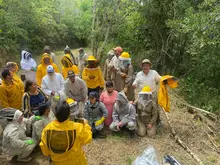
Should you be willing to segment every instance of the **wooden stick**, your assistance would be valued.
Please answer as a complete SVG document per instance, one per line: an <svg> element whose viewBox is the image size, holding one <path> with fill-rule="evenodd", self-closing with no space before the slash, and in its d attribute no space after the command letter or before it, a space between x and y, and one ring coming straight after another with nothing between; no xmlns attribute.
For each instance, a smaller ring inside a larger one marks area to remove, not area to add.
<svg viewBox="0 0 220 165"><path fill-rule="evenodd" d="M208 136L211 142L215 148L215 150L218 151L216 152L220 154L219 146L217 145L213 137L207 133Z"/></svg>
<svg viewBox="0 0 220 165"><path fill-rule="evenodd" d="M204 110L200 108L195 107L191 105L182 103L182 104L195 110L203 112L209 114L216 116L215 114L208 111Z"/></svg>
<svg viewBox="0 0 220 165"><path fill-rule="evenodd" d="M177 143L185 149L196 162L200 164L198 165L204 165L202 161L189 149L190 148L186 146L179 137L176 133L172 126L171 125L170 119L168 115L165 111L164 108L162 108L168 122L169 127L171 128L171 132L175 139Z"/></svg>

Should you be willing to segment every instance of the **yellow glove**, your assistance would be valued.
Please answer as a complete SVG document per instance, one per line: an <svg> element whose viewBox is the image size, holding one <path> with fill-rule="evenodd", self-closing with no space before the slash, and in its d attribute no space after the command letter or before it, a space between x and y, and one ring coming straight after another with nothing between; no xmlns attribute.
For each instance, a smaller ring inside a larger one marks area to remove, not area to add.
<svg viewBox="0 0 220 165"><path fill-rule="evenodd" d="M95 126L97 126L103 123L105 119L105 117L100 118L102 119L96 121L95 124Z"/></svg>

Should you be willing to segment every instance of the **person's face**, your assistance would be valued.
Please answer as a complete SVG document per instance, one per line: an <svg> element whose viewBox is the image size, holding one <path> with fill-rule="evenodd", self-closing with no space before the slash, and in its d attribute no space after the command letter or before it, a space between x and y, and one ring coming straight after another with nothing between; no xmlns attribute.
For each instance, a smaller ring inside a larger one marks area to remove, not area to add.
<svg viewBox="0 0 220 165"><path fill-rule="evenodd" d="M90 66L94 66L95 65L95 61L88 61L88 65Z"/></svg>
<svg viewBox="0 0 220 165"><path fill-rule="evenodd" d="M54 72L51 72L47 73L49 77L52 77L54 74Z"/></svg>
<svg viewBox="0 0 220 165"><path fill-rule="evenodd" d="M50 63L50 58L44 58L44 63L47 65L51 64Z"/></svg>
<svg viewBox="0 0 220 165"><path fill-rule="evenodd" d="M45 116L48 116L50 112L50 108L47 108L44 113Z"/></svg>
<svg viewBox="0 0 220 165"><path fill-rule="evenodd" d="M107 88L107 92L110 93L112 93L114 89L113 87L105 87Z"/></svg>
<svg viewBox="0 0 220 165"><path fill-rule="evenodd" d="M83 50L79 50L80 55L82 52L83 54Z"/></svg>
<svg viewBox="0 0 220 165"><path fill-rule="evenodd" d="M70 78L69 76L69 80L73 83L75 82L75 76L71 76Z"/></svg>
<svg viewBox="0 0 220 165"><path fill-rule="evenodd" d="M63 65L63 66L67 68L68 66L68 65L67 61L63 60L61 61Z"/></svg>
<svg viewBox="0 0 220 165"><path fill-rule="evenodd" d="M34 81L34 84L33 82L29 89L30 91L34 91L37 90L37 85Z"/></svg>
<svg viewBox="0 0 220 165"><path fill-rule="evenodd" d="M96 100L96 98L94 97L90 97L89 99L91 104L95 104Z"/></svg>
<svg viewBox="0 0 220 165"><path fill-rule="evenodd" d="M114 51L116 56L120 56L121 54L121 52L117 50Z"/></svg>
<svg viewBox="0 0 220 165"><path fill-rule="evenodd" d="M148 73L151 67L151 64L147 63L143 63L145 64L142 64L142 69L144 73Z"/></svg>
<svg viewBox="0 0 220 165"><path fill-rule="evenodd" d="M10 82L12 82L13 78L12 70L11 72L10 70L10 75L7 75L5 79L5 81Z"/></svg>
<svg viewBox="0 0 220 165"><path fill-rule="evenodd" d="M21 115L19 119L18 118L18 123L20 123L20 125L23 121L24 115Z"/></svg>

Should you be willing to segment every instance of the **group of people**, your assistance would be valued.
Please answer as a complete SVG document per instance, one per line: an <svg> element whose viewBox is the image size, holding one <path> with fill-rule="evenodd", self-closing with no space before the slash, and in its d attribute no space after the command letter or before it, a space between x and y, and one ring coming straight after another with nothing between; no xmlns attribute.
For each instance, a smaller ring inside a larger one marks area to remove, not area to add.
<svg viewBox="0 0 220 165"><path fill-rule="evenodd" d="M113 131L117 132L125 129L129 131L130 136L134 138L135 132L140 136L154 136L156 133L157 124L159 120L159 111L157 97L157 84L161 82L161 77L155 70L151 70L152 65L149 59L144 59L141 64L142 70L135 77L130 55L128 52L123 52L123 49L119 46L109 51L107 59L104 66L104 72L102 73L98 60L92 55L88 56L85 52L83 48L79 48L79 54L78 58L75 57L68 46L64 50L65 55L61 58L62 70L60 74L57 65L56 56L51 52L49 47L45 46L40 63L38 67L31 54L24 50L21 53L21 70L22 68L21 78L17 76L18 66L15 62L8 62L1 74L2 80L0 87L0 92L1 108L7 108L9 107L18 109L14 116L14 121L5 128L3 135L3 148L6 153L13 156L17 156L17 161L30 161L29 155L39 141L43 154L49 156L54 163L60 164L66 161L73 161L87 162L82 150L82 146L90 142L92 138L106 138L104 127L108 127ZM27 133L31 134L32 138L26 137ZM74 113L74 117L69 117Z"/></svg>

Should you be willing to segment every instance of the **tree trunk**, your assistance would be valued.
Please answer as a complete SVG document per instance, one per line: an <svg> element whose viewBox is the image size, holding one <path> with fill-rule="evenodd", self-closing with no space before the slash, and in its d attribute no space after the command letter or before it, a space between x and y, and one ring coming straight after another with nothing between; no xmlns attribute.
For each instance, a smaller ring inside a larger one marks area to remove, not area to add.
<svg viewBox="0 0 220 165"><path fill-rule="evenodd" d="M91 39L91 45L93 56L95 53L95 42L94 44L95 40L95 36L94 31L95 33L95 27L96 13L97 1L95 0L93 0L93 17L92 24Z"/></svg>

